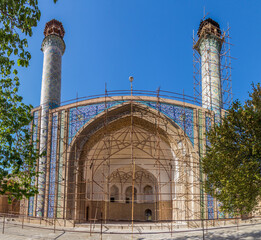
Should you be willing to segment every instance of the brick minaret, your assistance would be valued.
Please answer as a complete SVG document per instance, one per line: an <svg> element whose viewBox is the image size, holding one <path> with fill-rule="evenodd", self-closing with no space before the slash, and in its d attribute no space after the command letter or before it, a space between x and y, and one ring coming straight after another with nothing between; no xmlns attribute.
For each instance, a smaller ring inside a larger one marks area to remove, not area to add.
<svg viewBox="0 0 261 240"><path fill-rule="evenodd" d="M40 146L40 152L46 151L47 142L48 122L48 118L49 110L59 106L60 105L61 91L61 66L62 56L65 50L65 44L63 39L65 32L62 23L54 19L48 22L45 27L44 33L45 37L42 43L42 50L44 54L43 69L42 79L41 98L41 123ZM42 157L39 161L39 172L42 172L38 179L38 189L39 193L37 197L36 216L41 217L44 213L46 181L46 157Z"/></svg>

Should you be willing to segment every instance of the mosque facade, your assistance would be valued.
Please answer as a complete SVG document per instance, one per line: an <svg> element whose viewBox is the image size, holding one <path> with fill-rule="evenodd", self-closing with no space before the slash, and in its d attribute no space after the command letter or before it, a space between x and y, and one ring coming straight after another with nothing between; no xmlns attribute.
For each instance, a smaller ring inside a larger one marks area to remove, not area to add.
<svg viewBox="0 0 261 240"><path fill-rule="evenodd" d="M201 225L195 220L202 219L217 219L225 216L219 209L219 204L216 200L204 193L202 185L204 178L201 168L200 160L206 150L207 141L205 134L212 125L219 121L225 112L222 108L222 96L220 70L220 56L223 40L219 25L210 18L201 22L198 32L198 40L194 47L201 57L202 102L194 105L188 96L176 95L166 91L152 91L107 92L102 96L92 97L66 104L61 104L61 80L62 56L65 51L65 44L63 39L65 32L61 22L54 20L47 23L44 32L45 37L42 44L42 49L44 57L40 106L32 110L34 118L32 128L34 141L39 140L36 144L40 151L46 151L46 155L38 160L38 170L40 174L35 183L38 188L39 194L26 201L26 215L33 217L52 218L78 222L85 222L102 219L108 221L186 221L195 226Z"/></svg>

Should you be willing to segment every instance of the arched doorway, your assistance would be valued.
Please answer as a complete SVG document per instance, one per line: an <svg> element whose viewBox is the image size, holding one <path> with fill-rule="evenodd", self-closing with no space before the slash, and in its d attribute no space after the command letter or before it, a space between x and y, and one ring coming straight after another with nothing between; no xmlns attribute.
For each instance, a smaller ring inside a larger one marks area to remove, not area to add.
<svg viewBox="0 0 261 240"><path fill-rule="evenodd" d="M146 209L145 212L145 217L146 221L152 221L152 213L151 209Z"/></svg>

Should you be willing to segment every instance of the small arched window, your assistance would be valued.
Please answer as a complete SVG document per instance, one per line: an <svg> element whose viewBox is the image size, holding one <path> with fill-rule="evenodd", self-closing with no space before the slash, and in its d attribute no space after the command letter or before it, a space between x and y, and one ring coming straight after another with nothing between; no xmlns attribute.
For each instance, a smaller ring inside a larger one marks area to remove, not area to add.
<svg viewBox="0 0 261 240"><path fill-rule="evenodd" d="M154 198L153 193L153 189L150 185L146 185L144 188L143 192L144 196L144 201L147 202L153 202Z"/></svg>
<svg viewBox="0 0 261 240"><path fill-rule="evenodd" d="M114 202L119 200L119 190L117 186L113 185L110 189L110 202Z"/></svg>
<svg viewBox="0 0 261 240"><path fill-rule="evenodd" d="M132 186L131 186L127 187L127 188L125 192L125 195L126 203L131 203L132 201ZM135 187L134 188L134 201L138 200L137 199L137 191Z"/></svg>

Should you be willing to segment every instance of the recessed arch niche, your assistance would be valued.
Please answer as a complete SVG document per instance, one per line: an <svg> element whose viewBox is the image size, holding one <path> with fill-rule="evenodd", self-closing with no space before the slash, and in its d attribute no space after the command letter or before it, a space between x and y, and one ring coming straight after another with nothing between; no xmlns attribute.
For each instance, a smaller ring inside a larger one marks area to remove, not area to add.
<svg viewBox="0 0 261 240"><path fill-rule="evenodd" d="M80 221L86 219L86 209L90 209L88 215L92 219L97 219L101 215L109 220L131 220L131 208L134 207L134 218L137 220L146 220L144 213L146 209L152 209L152 220L165 220L173 218L174 212L169 211L176 204L181 213L185 207L178 192L184 187L177 182L187 176L182 176L178 173L182 169L189 168L181 161L185 158L192 160L193 148L191 143L182 130L178 126L163 115L152 109L145 108L139 105L132 106L132 114L130 110L130 105L124 105L108 112L106 116L106 125L104 115L102 115L82 128L72 142L70 147L69 162L69 181L77 184L78 188L70 188L70 184L68 184L68 204L74 205L75 212L70 213L71 217ZM133 184L136 197L134 204L129 204L126 207L126 188ZM124 212L124 214L119 214L116 212ZM171 171L177 168L177 172ZM140 180L140 184L136 183Z"/></svg>

